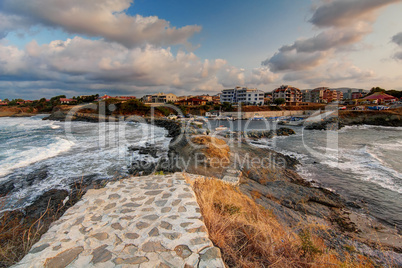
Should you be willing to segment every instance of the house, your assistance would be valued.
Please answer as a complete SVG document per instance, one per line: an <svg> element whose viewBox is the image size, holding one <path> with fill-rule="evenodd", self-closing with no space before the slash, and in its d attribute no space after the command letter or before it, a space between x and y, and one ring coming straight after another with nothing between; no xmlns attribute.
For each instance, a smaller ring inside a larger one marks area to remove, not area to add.
<svg viewBox="0 0 402 268"><path fill-rule="evenodd" d="M208 95L197 95L199 96L195 96L195 98L202 99L202 100L206 100L207 102L211 102L213 101L213 97Z"/></svg>
<svg viewBox="0 0 402 268"><path fill-rule="evenodd" d="M217 95L212 96L212 102L215 104L220 104L220 95L222 94L218 93Z"/></svg>
<svg viewBox="0 0 402 268"><path fill-rule="evenodd" d="M76 103L76 100L75 99L61 98L60 99L61 104L69 104Z"/></svg>
<svg viewBox="0 0 402 268"><path fill-rule="evenodd" d="M100 97L96 100L94 101L101 101L106 100L112 98L112 97L106 94L104 96Z"/></svg>
<svg viewBox="0 0 402 268"><path fill-rule="evenodd" d="M288 105L296 105L301 102L302 102L302 94L300 90L300 89L286 85L282 85L282 86L274 90L272 94L273 96L273 100L280 99L284 99L287 106Z"/></svg>
<svg viewBox="0 0 402 268"><path fill-rule="evenodd" d="M175 94L169 93L168 94L162 93L158 93L156 94L150 95L146 95L146 99L148 100L144 102L159 103L164 103L173 102L173 103L177 101L177 97ZM143 98L144 99L145 95Z"/></svg>
<svg viewBox="0 0 402 268"><path fill-rule="evenodd" d="M9 103L6 101L1 101L0 99L0 106L7 106Z"/></svg>
<svg viewBox="0 0 402 268"><path fill-rule="evenodd" d="M377 100L378 104L388 103L392 103L398 101L398 98L395 97L382 92L377 92L373 94L365 97L364 100L371 100L369 101Z"/></svg>
<svg viewBox="0 0 402 268"><path fill-rule="evenodd" d="M33 103L33 101L31 100L25 100L24 103L25 104Z"/></svg>
<svg viewBox="0 0 402 268"><path fill-rule="evenodd" d="M241 103L255 105L262 105L264 102L264 92L260 90L254 89L250 89L246 87L237 87L233 89L226 89L222 90L222 92L220 96L220 102L222 103L226 102L233 103Z"/></svg>
<svg viewBox="0 0 402 268"><path fill-rule="evenodd" d="M197 106L206 105L206 100L195 98L190 98L186 100L182 100L175 103L175 104L189 106Z"/></svg>

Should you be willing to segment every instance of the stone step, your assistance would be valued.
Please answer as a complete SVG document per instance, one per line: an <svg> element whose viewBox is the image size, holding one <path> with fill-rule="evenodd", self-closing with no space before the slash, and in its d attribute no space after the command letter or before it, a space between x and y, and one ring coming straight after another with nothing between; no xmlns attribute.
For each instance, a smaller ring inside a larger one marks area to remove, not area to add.
<svg viewBox="0 0 402 268"><path fill-rule="evenodd" d="M59 220L53 223L51 227L33 247L29 253L14 267L189 267L225 267L220 255L219 249L215 247L210 240L192 189L186 182L183 173L176 173L172 175L160 176L133 177L116 182L109 183L105 188L94 190L89 190L77 204L69 209Z"/></svg>

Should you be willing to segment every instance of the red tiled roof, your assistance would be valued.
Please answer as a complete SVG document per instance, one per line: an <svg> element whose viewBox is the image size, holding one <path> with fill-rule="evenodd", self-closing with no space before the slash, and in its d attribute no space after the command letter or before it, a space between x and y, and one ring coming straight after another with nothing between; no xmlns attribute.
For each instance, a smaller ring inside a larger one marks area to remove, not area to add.
<svg viewBox="0 0 402 268"><path fill-rule="evenodd" d="M397 99L396 97L380 92L377 92L364 98L365 99L373 100L376 99L386 100Z"/></svg>

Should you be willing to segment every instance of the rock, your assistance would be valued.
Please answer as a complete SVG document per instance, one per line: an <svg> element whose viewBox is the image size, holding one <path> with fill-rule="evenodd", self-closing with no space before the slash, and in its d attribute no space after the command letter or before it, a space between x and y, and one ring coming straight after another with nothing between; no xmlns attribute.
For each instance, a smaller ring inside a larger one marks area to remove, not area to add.
<svg viewBox="0 0 402 268"><path fill-rule="evenodd" d="M142 251L147 252L154 252L169 251L164 247L163 247L160 241L152 241L144 243L142 247Z"/></svg>
<svg viewBox="0 0 402 268"><path fill-rule="evenodd" d="M192 253L192 252L188 246L186 245L180 245L176 246L174 250L178 256L179 256L183 259L185 259L191 255Z"/></svg>
<svg viewBox="0 0 402 268"><path fill-rule="evenodd" d="M109 250L105 249L109 246L105 244L93 250L92 255L93 257L91 261L93 264L102 263L108 261L112 258L112 254Z"/></svg>
<svg viewBox="0 0 402 268"><path fill-rule="evenodd" d="M155 227L147 234L151 237L159 236L159 232L157 228Z"/></svg>
<svg viewBox="0 0 402 268"><path fill-rule="evenodd" d="M108 239L109 235L107 233L103 232L104 233L98 233L91 236L95 238L102 241Z"/></svg>
<svg viewBox="0 0 402 268"><path fill-rule="evenodd" d="M160 227L168 230L172 230L172 225L169 223L165 221L162 221L160 225Z"/></svg>
<svg viewBox="0 0 402 268"><path fill-rule="evenodd" d="M135 239L139 238L139 235L135 233L126 233L125 236L126 238L134 240Z"/></svg>
<svg viewBox="0 0 402 268"><path fill-rule="evenodd" d="M113 261L116 265L127 264L140 264L146 262L147 262L150 260L146 257L142 256L140 257L133 257L125 259L119 258L114 259Z"/></svg>
<svg viewBox="0 0 402 268"><path fill-rule="evenodd" d="M46 259L44 266L47 268L63 268L70 264L70 263L78 257L78 255L82 253L84 249L83 247L77 247L75 248L69 249L60 253L54 257Z"/></svg>
<svg viewBox="0 0 402 268"><path fill-rule="evenodd" d="M331 117L333 118L329 118L320 122L316 122L305 125L305 127L304 128L308 130L337 130L343 127L344 125L344 124L340 122L339 118L335 117Z"/></svg>
<svg viewBox="0 0 402 268"><path fill-rule="evenodd" d="M63 205L63 200L68 196L68 192L65 190L60 190L54 189L46 192L42 195L37 198L31 205L25 208L25 213L29 218L36 219L42 216L49 207L52 210L56 210Z"/></svg>
<svg viewBox="0 0 402 268"><path fill-rule="evenodd" d="M29 253L32 254L38 253L42 251L50 246L51 245L47 243L45 244L44 244L40 246L36 247L32 249L31 249Z"/></svg>

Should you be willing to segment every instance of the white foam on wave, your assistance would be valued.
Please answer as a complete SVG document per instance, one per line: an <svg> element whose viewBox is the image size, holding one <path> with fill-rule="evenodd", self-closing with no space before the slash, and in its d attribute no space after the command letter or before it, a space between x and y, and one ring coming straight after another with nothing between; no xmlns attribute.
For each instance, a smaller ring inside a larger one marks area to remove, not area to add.
<svg viewBox="0 0 402 268"><path fill-rule="evenodd" d="M371 129L388 130L402 130L402 127L383 126L375 125L352 125L350 126L346 126L339 130L339 132L345 132L349 130L366 130Z"/></svg>
<svg viewBox="0 0 402 268"><path fill-rule="evenodd" d="M395 182L402 181L402 174L390 167L384 164L383 160L369 151L367 145L357 149L339 149L339 158L333 158L335 159L328 158L320 162L332 168L337 168L344 172L353 174L355 178L365 181L369 181L377 184L387 189L400 193L402 193L402 187Z"/></svg>
<svg viewBox="0 0 402 268"><path fill-rule="evenodd" d="M12 154L7 154L9 155L0 166L0 176L4 176L10 173L14 170L18 168L24 167L36 162L41 161L53 157L69 150L75 144L67 140L60 138L56 138L56 142L50 144L45 147L34 147L30 149L22 151L15 150L11 150Z"/></svg>

